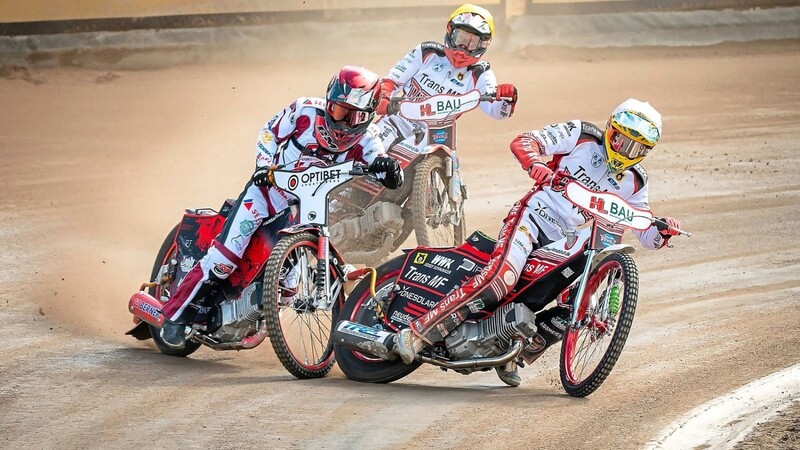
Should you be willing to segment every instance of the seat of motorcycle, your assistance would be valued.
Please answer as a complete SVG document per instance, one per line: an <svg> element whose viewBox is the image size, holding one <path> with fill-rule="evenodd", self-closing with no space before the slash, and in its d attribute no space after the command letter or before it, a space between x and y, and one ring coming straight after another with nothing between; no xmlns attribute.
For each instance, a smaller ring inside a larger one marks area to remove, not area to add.
<svg viewBox="0 0 800 450"><path fill-rule="evenodd" d="M469 245L484 253L491 254L493 251L496 243L496 239L492 238L481 231L476 229L466 240Z"/></svg>

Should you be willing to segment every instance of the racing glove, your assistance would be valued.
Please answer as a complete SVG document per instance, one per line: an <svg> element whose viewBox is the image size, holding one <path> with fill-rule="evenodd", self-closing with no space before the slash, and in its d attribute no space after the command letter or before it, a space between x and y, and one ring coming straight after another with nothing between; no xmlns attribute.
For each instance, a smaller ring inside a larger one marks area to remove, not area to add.
<svg viewBox="0 0 800 450"><path fill-rule="evenodd" d="M511 100L506 100L511 106L511 110L509 116L514 112L516 102L518 97L517 88L512 84L499 84L495 96L496 100L507 99Z"/></svg>
<svg viewBox="0 0 800 450"><path fill-rule="evenodd" d="M529 169L528 172L529 177L535 181L538 186L547 182L552 178L553 172L545 163L541 162L534 162Z"/></svg>
<svg viewBox="0 0 800 450"><path fill-rule="evenodd" d="M387 156L377 156L369 167L369 171L376 174L384 174L382 178L378 178L381 183L386 187L390 189L395 189L401 187L404 181L403 172L397 160Z"/></svg>
<svg viewBox="0 0 800 450"><path fill-rule="evenodd" d="M274 175L273 171L274 171L276 166L266 166L257 168L251 178L254 185L261 187L267 187L274 186L275 182Z"/></svg>
<svg viewBox="0 0 800 450"><path fill-rule="evenodd" d="M676 230L681 228L680 221L675 218L671 217L664 217L658 219L666 223L670 226L668 227L660 223L656 223L655 225L657 229L664 239L668 239L673 236L681 234Z"/></svg>

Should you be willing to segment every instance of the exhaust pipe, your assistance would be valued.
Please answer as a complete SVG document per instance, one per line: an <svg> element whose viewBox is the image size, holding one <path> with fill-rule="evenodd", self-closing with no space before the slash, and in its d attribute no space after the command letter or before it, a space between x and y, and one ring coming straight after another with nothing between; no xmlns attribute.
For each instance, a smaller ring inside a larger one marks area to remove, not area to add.
<svg viewBox="0 0 800 450"><path fill-rule="evenodd" d="M333 335L334 342L338 345L342 347L373 355L388 360L393 360L398 357L391 351L394 346L394 338L395 334L349 321L343 320L337 325Z"/></svg>
<svg viewBox="0 0 800 450"><path fill-rule="evenodd" d="M134 316L151 325L160 328L162 327L165 319L161 311L162 303L146 292L140 291L132 296L129 301L129 310Z"/></svg>

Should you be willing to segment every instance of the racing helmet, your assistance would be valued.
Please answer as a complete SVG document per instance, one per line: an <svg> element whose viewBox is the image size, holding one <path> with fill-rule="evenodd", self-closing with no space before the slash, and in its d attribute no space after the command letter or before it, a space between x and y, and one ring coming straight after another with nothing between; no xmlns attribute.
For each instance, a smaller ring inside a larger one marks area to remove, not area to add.
<svg viewBox="0 0 800 450"><path fill-rule="evenodd" d="M491 13L482 7L470 4L464 4L458 8L451 14L447 26L444 40L446 57L455 68L463 68L478 62L486 51L494 35L494 22Z"/></svg>
<svg viewBox="0 0 800 450"><path fill-rule="evenodd" d="M630 98L614 109L608 121L604 135L604 143L607 166L611 172L617 173L627 169L642 161L657 143L661 136L662 130L662 116L649 103Z"/></svg>
<svg viewBox="0 0 800 450"><path fill-rule="evenodd" d="M347 65L342 68L330 81L326 92L325 127L315 127L315 139L326 149L333 152L344 152L357 143L363 136L375 115L375 110L379 101L380 87L378 75L366 68Z"/></svg>

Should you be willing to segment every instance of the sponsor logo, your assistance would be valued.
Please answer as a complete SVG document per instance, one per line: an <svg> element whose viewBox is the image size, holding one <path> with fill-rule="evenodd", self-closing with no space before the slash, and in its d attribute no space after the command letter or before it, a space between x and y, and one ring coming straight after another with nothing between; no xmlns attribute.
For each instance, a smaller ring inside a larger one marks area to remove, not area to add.
<svg viewBox="0 0 800 450"><path fill-rule="evenodd" d="M407 325L409 325L415 318L409 314L398 311L393 311L390 317L390 321L397 322Z"/></svg>
<svg viewBox="0 0 800 450"><path fill-rule="evenodd" d="M480 299L476 299L470 302L469 302L467 306L472 313L476 313L484 309L485 307L485 303Z"/></svg>
<svg viewBox="0 0 800 450"><path fill-rule="evenodd" d="M438 62L437 62L433 64L432 70L437 73L438 73L444 70L446 68L445 67L444 63Z"/></svg>
<svg viewBox="0 0 800 450"><path fill-rule="evenodd" d="M464 258L461 263L457 268L457 270L464 270L468 272L472 272L477 271L476 269L478 266L472 261L468 259Z"/></svg>
<svg viewBox="0 0 800 450"><path fill-rule="evenodd" d="M268 145L273 141L273 137L271 132L267 130L263 130L260 136L260 142L265 145Z"/></svg>
<svg viewBox="0 0 800 450"><path fill-rule="evenodd" d="M161 312L157 308L150 304L136 299L133 305L141 311L157 320L159 323L161 320Z"/></svg>
<svg viewBox="0 0 800 450"><path fill-rule="evenodd" d="M292 175L289 179L287 185L288 189L293 191L294 190L299 186L299 177L296 175Z"/></svg>
<svg viewBox="0 0 800 450"><path fill-rule="evenodd" d="M604 233L600 235L600 240L601 244L605 247L608 247L615 244L616 240L614 236L608 233Z"/></svg>
<svg viewBox="0 0 800 450"><path fill-rule="evenodd" d="M428 253L421 252L416 255L415 256L414 260L414 264L424 264L428 256Z"/></svg>
<svg viewBox="0 0 800 450"><path fill-rule="evenodd" d="M194 266L196 262L195 258L194 258L190 256L187 256L182 259L180 263L180 267L183 272L187 272L191 270Z"/></svg>
<svg viewBox="0 0 800 450"><path fill-rule="evenodd" d="M570 121L571 122L566 122L566 131L568 136L571 136L573 130L577 129L577 127L574 122Z"/></svg>
<svg viewBox="0 0 800 450"><path fill-rule="evenodd" d="M439 130L433 130L432 133L432 138L433 142L440 144L442 144L446 143L448 138L448 134L447 130L441 129L437 129Z"/></svg>
<svg viewBox="0 0 800 450"><path fill-rule="evenodd" d="M451 78L453 79L450 79L450 82L460 87L463 87L464 85L465 84L461 82L455 78Z"/></svg>
<svg viewBox="0 0 800 450"><path fill-rule="evenodd" d="M258 222L249 220L244 220L239 224L239 228L242 235L247 236L253 234L258 227Z"/></svg>
<svg viewBox="0 0 800 450"><path fill-rule="evenodd" d="M503 280L506 285L512 286L515 284L516 280L516 276L513 271L509 270L507 270L503 275Z"/></svg>
<svg viewBox="0 0 800 450"><path fill-rule="evenodd" d="M533 263L529 263L525 265L524 270L525 273L530 274L538 275L544 272L550 268L550 266L546 264L542 263L538 263L534 264Z"/></svg>
<svg viewBox="0 0 800 450"><path fill-rule="evenodd" d="M454 261L453 259L440 255L436 255L431 259L430 264L438 266L442 268L449 269Z"/></svg>
<svg viewBox="0 0 800 450"><path fill-rule="evenodd" d="M215 263L212 270L215 274L221 278L224 278L230 275L234 271L234 266L232 265L221 263Z"/></svg>
<svg viewBox="0 0 800 450"><path fill-rule="evenodd" d="M339 331L344 333L363 338L377 341L387 336L388 333L380 330L362 325L357 323L349 322L343 322L339 327Z"/></svg>
<svg viewBox="0 0 800 450"><path fill-rule="evenodd" d="M609 182L614 189L618 190L620 189L620 185L611 177L608 177L607 181Z"/></svg>
<svg viewBox="0 0 800 450"><path fill-rule="evenodd" d="M317 132L320 137L325 141L327 147L334 151L339 148L334 142L332 138L325 127L320 125L316 127Z"/></svg>
<svg viewBox="0 0 800 450"><path fill-rule="evenodd" d="M566 278L567 278L571 277L574 273L574 271L568 267L561 271L561 274Z"/></svg>
<svg viewBox="0 0 800 450"><path fill-rule="evenodd" d="M597 168L601 167L604 161L603 157L599 154L597 153L593 153L591 159L591 165L596 168Z"/></svg>
<svg viewBox="0 0 800 450"><path fill-rule="evenodd" d="M399 296L407 299L428 309L435 307L437 302L426 298L421 295L416 293L409 290L407 286L404 286L402 290L398 292Z"/></svg>

